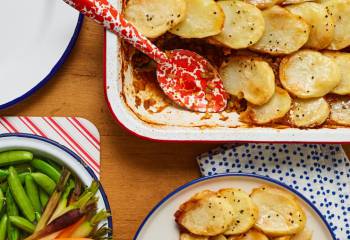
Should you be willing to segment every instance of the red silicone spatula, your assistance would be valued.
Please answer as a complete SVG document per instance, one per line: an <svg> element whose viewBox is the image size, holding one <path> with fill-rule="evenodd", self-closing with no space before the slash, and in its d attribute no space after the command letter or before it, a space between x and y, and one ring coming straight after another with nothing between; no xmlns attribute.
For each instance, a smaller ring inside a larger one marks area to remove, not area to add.
<svg viewBox="0 0 350 240"><path fill-rule="evenodd" d="M105 0L63 0L67 3L82 13L91 18L119 36L150 57L157 62L157 78L160 85L167 96L179 105L194 111L203 112L219 112L225 109L227 102L227 95L223 87L223 84L217 71L206 59L195 53L187 50L180 49L164 52L159 49L140 33L138 32L136 28L121 16L115 8Z"/></svg>

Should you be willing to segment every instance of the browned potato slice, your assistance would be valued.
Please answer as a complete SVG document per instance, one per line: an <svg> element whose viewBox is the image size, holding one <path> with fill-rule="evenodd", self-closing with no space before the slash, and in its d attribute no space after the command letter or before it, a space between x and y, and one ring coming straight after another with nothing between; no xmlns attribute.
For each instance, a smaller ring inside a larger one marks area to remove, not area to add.
<svg viewBox="0 0 350 240"><path fill-rule="evenodd" d="M216 193L208 191L203 192L205 193L196 194L193 198L181 205L179 209L175 214L175 218L177 223L186 229L190 232L197 235L208 236L213 236L218 235L226 231L232 223L234 219L232 213L234 210L232 206L229 201L223 198L219 197Z"/></svg>
<svg viewBox="0 0 350 240"><path fill-rule="evenodd" d="M239 235L231 236L227 239L230 240L269 240L267 236L260 232L254 229L251 229L246 233Z"/></svg>
<svg viewBox="0 0 350 240"><path fill-rule="evenodd" d="M325 48L332 42L334 33L334 23L332 17L325 17L327 14L325 7L321 4L310 2L306 2L300 4L287 6L286 9L290 11L290 12L303 18L311 27L309 38L304 47L309 48L317 49L321 49Z"/></svg>
<svg viewBox="0 0 350 240"><path fill-rule="evenodd" d="M263 11L263 15L265 20L265 31L261 39L255 44L249 47L252 50L260 52L267 53L272 55L287 54L294 52L301 48L307 41L309 36L310 28L308 24L301 18L278 6L273 7Z"/></svg>
<svg viewBox="0 0 350 240"><path fill-rule="evenodd" d="M291 236L291 240L311 240L312 238L312 233L309 229L305 228L304 229L304 230L296 234L292 237Z"/></svg>
<svg viewBox="0 0 350 240"><path fill-rule="evenodd" d="M265 27L264 19L260 10L254 6L245 2L230 0L228 1L219 1L218 3L223 10L225 14L225 20L224 27L221 33L220 33L212 38L228 47L235 49L245 48L257 42L261 37L264 31Z"/></svg>
<svg viewBox="0 0 350 240"><path fill-rule="evenodd" d="M334 89L340 83L340 72L338 67L334 61L328 57L327 57L316 51L306 50L302 50L290 56L285 57L281 62L279 74L281 82L284 88L294 95L300 98L307 98L322 97Z"/></svg>
<svg viewBox="0 0 350 240"><path fill-rule="evenodd" d="M280 4L283 0L246 0L244 1L250 4L253 4L254 5L260 9L263 9L272 7L272 6Z"/></svg>
<svg viewBox="0 0 350 240"><path fill-rule="evenodd" d="M289 115L291 123L298 127L313 127L318 126L325 122L328 117L330 113L330 109L327 101L323 98L313 98L311 99L294 99Z"/></svg>
<svg viewBox="0 0 350 240"><path fill-rule="evenodd" d="M284 1L280 4L285 5L297 4L307 2L313 2L313 0L286 0Z"/></svg>
<svg viewBox="0 0 350 240"><path fill-rule="evenodd" d="M125 10L125 17L142 33L146 36L150 38L154 38L158 37L163 34L176 25L185 19L186 8L186 4L185 0L128 0Z"/></svg>
<svg viewBox="0 0 350 240"><path fill-rule="evenodd" d="M219 71L223 81L224 86L227 92L231 94L240 98L244 98L251 103L256 105L260 105L264 104L270 100L275 91L275 77L272 69L268 63L259 58L254 57L242 56L237 56L231 58L229 62L221 67Z"/></svg>
<svg viewBox="0 0 350 240"><path fill-rule="evenodd" d="M291 240L292 236L283 236L281 237L273 238L273 240Z"/></svg>
<svg viewBox="0 0 350 240"><path fill-rule="evenodd" d="M348 97L343 97L331 102L330 103L331 110L330 119L334 122L341 125L350 126L350 98Z"/></svg>
<svg viewBox="0 0 350 240"><path fill-rule="evenodd" d="M255 105L249 104L246 111L241 114L240 119L244 122L261 124L265 124L281 118L288 112L291 106L291 99L287 91L281 88L276 87L275 93L269 101L265 104L261 106L257 106Z"/></svg>
<svg viewBox="0 0 350 240"><path fill-rule="evenodd" d="M185 20L180 23L171 29L170 32L181 37L186 38L202 38L219 34L224 26L225 15L219 5L213 0L186 0L187 7L186 16Z"/></svg>
<svg viewBox="0 0 350 240"><path fill-rule="evenodd" d="M221 235L223 234L216 236L212 237L211 236L209 240L226 240L228 239L224 236L226 235Z"/></svg>
<svg viewBox="0 0 350 240"><path fill-rule="evenodd" d="M340 71L340 82L332 91L332 93L343 95L350 94L350 53L328 51L324 53L327 57L329 57L333 59L337 65Z"/></svg>
<svg viewBox="0 0 350 240"><path fill-rule="evenodd" d="M234 218L234 221L224 233L226 235L232 235L239 234L243 233L247 231L252 227L253 227L256 221L258 213L258 209L257 208L247 193L240 189L231 188L227 189L222 189L217 193L221 196L229 201L233 207L233 211L232 214Z"/></svg>
<svg viewBox="0 0 350 240"><path fill-rule="evenodd" d="M187 233L181 233L180 236L180 240L209 240L209 238L204 236L200 236Z"/></svg>
<svg viewBox="0 0 350 240"><path fill-rule="evenodd" d="M300 232L304 228L306 221L306 217L304 212L298 202L298 199L289 193L283 190L268 186L262 186L262 187L254 189L251 195L253 202L258 206L259 212L259 216L255 226L257 228L264 232L267 235L271 237L275 237L293 234Z"/></svg>
<svg viewBox="0 0 350 240"><path fill-rule="evenodd" d="M350 0L331 0L323 3L328 13L326 18L333 18L335 26L335 31L333 40L327 49L334 50L339 50L344 48L350 45Z"/></svg>

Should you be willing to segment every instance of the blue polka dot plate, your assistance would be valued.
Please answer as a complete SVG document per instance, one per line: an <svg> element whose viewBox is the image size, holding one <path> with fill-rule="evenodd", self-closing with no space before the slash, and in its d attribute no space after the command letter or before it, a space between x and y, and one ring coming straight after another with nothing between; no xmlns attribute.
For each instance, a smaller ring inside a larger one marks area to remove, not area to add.
<svg viewBox="0 0 350 240"><path fill-rule="evenodd" d="M179 240L179 231L177 225L174 220L174 214L180 205L197 193L203 190L211 190L215 191L224 188L234 187L243 189L247 192L251 192L251 190L262 185L269 185L281 188L296 196L307 216L307 226L313 233L313 240L335 240L336 238L329 225L317 208L300 193L280 182L270 178L258 175L238 173L230 173L200 178L190 182L180 187L168 195L156 205L146 217L137 231L133 240L162 240L165 238L168 240Z"/></svg>

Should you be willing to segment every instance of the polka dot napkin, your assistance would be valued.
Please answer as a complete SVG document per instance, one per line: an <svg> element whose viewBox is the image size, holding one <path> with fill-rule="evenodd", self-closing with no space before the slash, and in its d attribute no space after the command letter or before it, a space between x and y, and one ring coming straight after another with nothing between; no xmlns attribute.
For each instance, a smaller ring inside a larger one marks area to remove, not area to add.
<svg viewBox="0 0 350 240"><path fill-rule="evenodd" d="M350 239L350 163L340 145L300 144L228 144L203 154L197 157L198 162L201 171L204 176L208 176L221 173L236 172L252 173L270 177L289 185L300 192L317 206L326 218L339 240Z"/></svg>

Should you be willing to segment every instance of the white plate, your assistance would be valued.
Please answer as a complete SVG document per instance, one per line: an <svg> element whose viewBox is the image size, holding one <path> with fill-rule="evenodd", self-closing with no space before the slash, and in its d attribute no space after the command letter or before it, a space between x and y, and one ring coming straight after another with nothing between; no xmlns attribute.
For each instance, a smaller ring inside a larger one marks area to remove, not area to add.
<svg viewBox="0 0 350 240"><path fill-rule="evenodd" d="M79 12L70 7L61 0L38 0L32 1L21 0L17 1L1 1L0 27L1 31L0 38L0 109L10 106L22 100L30 95L39 88L53 76L69 54L77 38L83 18L79 14Z"/></svg>
<svg viewBox="0 0 350 240"><path fill-rule="evenodd" d="M52 140L35 135L18 133L19 134L0 134L0 152L4 151L17 149L28 150L39 156L45 157L52 160L57 162L58 164L63 165L70 169L82 182L86 186L90 185L93 180L98 180L98 179L92 170L85 164L83 162L79 156L66 147ZM101 185L97 194L99 198L98 205L98 209L105 209L111 212L109 203L106 195ZM112 217L110 217L105 221L100 224L106 224L111 229L113 229L112 221Z"/></svg>
<svg viewBox="0 0 350 240"><path fill-rule="evenodd" d="M174 219L174 214L181 204L191 198L194 194L207 189L216 191L223 188L234 187L240 188L248 192L255 188L265 184L281 187L293 194L298 198L307 216L307 225L309 229L313 231L313 240L327 240L336 239L330 227L315 206L299 193L287 186L279 182L272 179L256 175L246 174L224 174L198 179L193 181L177 189L162 200L150 213L143 222L135 235L134 240L161 240L165 239L170 240L179 240L179 231Z"/></svg>

